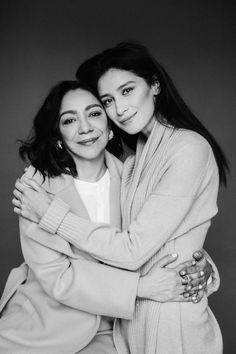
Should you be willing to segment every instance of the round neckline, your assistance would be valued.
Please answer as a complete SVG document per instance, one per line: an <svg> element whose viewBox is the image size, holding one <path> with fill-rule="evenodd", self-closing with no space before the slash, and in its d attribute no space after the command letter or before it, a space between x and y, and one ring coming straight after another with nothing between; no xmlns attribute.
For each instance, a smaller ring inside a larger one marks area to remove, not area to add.
<svg viewBox="0 0 236 354"><path fill-rule="evenodd" d="M74 178L74 179L77 183L84 184L97 185L101 183L107 176L109 172L108 167L105 172L101 178L100 178L96 181L95 182L85 181L78 178Z"/></svg>

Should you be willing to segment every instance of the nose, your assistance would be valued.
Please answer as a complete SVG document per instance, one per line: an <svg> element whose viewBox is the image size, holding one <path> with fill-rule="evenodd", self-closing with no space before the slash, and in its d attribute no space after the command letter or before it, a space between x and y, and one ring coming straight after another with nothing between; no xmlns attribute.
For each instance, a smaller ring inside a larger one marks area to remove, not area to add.
<svg viewBox="0 0 236 354"><path fill-rule="evenodd" d="M128 108L122 100L117 100L116 103L116 111L118 116L122 116L128 109Z"/></svg>
<svg viewBox="0 0 236 354"><path fill-rule="evenodd" d="M86 134L94 130L89 121L87 118L83 118L79 120L81 121L80 122L78 130L79 134Z"/></svg>

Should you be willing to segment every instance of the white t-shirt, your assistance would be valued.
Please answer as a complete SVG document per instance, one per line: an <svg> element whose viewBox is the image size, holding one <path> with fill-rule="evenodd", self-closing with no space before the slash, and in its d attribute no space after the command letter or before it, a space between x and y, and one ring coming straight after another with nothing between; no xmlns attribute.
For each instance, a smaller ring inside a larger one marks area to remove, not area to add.
<svg viewBox="0 0 236 354"><path fill-rule="evenodd" d="M105 222L110 223L110 175L108 168L102 178L95 182L87 182L74 178L76 188L88 212L91 221L98 222Z"/></svg>
<svg viewBox="0 0 236 354"><path fill-rule="evenodd" d="M74 182L77 190L85 206L90 217L91 221L98 222L105 222L110 223L110 174L108 168L102 178L95 182L88 182L84 181L74 178ZM105 316L102 316L100 326L97 333L104 333L104 331L111 331L113 323L113 318Z"/></svg>

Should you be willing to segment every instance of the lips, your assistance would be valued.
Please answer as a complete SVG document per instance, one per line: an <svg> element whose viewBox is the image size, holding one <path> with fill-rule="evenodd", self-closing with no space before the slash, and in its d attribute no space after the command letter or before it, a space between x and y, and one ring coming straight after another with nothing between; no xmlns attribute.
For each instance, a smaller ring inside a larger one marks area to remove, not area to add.
<svg viewBox="0 0 236 354"><path fill-rule="evenodd" d="M119 123L124 124L131 120L137 113L136 111L135 113L128 117L123 117L120 121L119 119Z"/></svg>
<svg viewBox="0 0 236 354"><path fill-rule="evenodd" d="M95 143L99 138L100 137L92 137L94 138L90 138L79 141L78 144L85 145L91 145Z"/></svg>

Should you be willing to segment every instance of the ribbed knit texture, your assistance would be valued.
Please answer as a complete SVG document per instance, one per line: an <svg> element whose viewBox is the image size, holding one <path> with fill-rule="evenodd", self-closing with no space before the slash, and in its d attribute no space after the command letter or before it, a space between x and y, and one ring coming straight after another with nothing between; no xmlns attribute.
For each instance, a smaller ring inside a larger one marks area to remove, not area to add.
<svg viewBox="0 0 236 354"><path fill-rule="evenodd" d="M133 319L129 322L120 320L116 325L116 343L122 342L124 336L127 344L120 350L120 354L126 354L125 347L132 354L218 354L222 353L222 340L219 327L210 309L205 306L203 310L196 314L199 318L201 324L197 323L194 329L194 316L191 324L191 312L196 312L197 306L201 307L206 300L206 298L201 305L194 305L191 303L175 303L163 304L148 300L137 300L135 312ZM125 163L122 182L122 190L121 194L123 230L127 230L134 219L135 219L145 203L146 198L155 188L155 182L158 182L160 178L159 173L163 174L163 166L168 155L167 152L170 146L175 145L175 141L185 137L185 132L182 130L176 130L156 123L147 141L141 138L139 139L137 147L136 156L129 159ZM145 274L162 255L167 253L175 252L175 241L170 241L145 264L139 270L140 274ZM205 175L206 171L199 171L199 180ZM194 197L197 192L194 187L192 192ZM201 320L204 312L204 321ZM188 331L188 324L190 328Z"/></svg>

